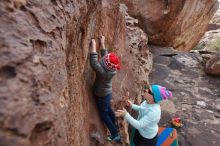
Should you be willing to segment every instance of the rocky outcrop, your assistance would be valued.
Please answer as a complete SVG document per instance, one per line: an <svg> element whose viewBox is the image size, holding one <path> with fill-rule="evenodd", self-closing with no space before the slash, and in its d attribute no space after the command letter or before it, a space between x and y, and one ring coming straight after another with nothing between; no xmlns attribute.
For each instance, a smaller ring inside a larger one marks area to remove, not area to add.
<svg viewBox="0 0 220 146"><path fill-rule="evenodd" d="M125 98L122 97L125 96L127 91L129 92L129 96L130 100L136 102L140 101L141 98L140 93L142 89L143 84L148 83L150 70L152 69L152 55L149 51L148 44L147 46L148 40L146 34L140 28L135 26L138 22L139 21L131 17L126 13L125 12L126 28L126 44L125 48L118 51L118 54L121 54L122 70L120 70L114 80L113 85L113 96L114 102L113 100L112 104L115 110L119 109L126 108L125 102ZM128 123L124 120L120 118L118 120L118 124L120 128L120 132L123 140L122 145L124 146L128 146L130 145L129 136L129 128ZM121 8L126 9L125 5L121 5ZM131 109L126 109L129 110Z"/></svg>
<svg viewBox="0 0 220 146"><path fill-rule="evenodd" d="M220 29L220 10L219 8L211 20L208 26L208 30L207 31L213 30Z"/></svg>
<svg viewBox="0 0 220 146"><path fill-rule="evenodd" d="M206 73L214 75L220 75L220 54L217 54L213 56L207 61L205 68Z"/></svg>
<svg viewBox="0 0 220 146"><path fill-rule="evenodd" d="M120 0L79 0L81 1L71 0L66 1L58 0L45 1L35 0L5 0L0 2L0 106L0 146L7 146L79 146L112 146L117 144L107 142L105 139L108 132L103 124L100 120L96 107L95 100L92 95L92 86L95 75L88 62L89 44L91 38L97 38L101 35L106 36L106 46L110 51L114 51L121 57L122 67L113 81L113 105L115 109L122 108L124 103L122 97L126 91L130 91L130 98L134 100L138 99L142 85L148 81L148 77L152 67L152 56L147 45L148 39L145 33L135 25L144 26L143 19L135 19L129 16L126 12L126 7L120 4ZM205 7L200 1L193 3L187 1L180 4L179 1L171 3L170 11L166 11L166 18L159 19L164 15L152 15L154 28L164 25L164 29L158 29L162 38L155 36L155 40L161 41L161 44L173 44L182 49L184 45L177 45L187 43L188 39L195 40L188 33L192 30L203 29L206 22L212 14L217 4L213 1L209 3L204 3ZM186 18L179 20L183 15L189 17L194 16L194 10L188 12L188 8L195 7L196 3L207 15L207 17L196 11L195 16L199 17L197 24L191 24L196 21L190 21ZM117 119L121 129L123 141L121 145L128 145L129 139L127 130L128 126L126 122L121 119ZM176 33L171 30L181 27ZM168 37L163 36L165 32L169 32ZM150 33L150 40L152 40L152 33ZM186 32L186 26L190 28ZM177 35L171 36L172 32ZM145 11L141 7L140 10ZM149 7L151 11L153 7ZM201 26L197 26L200 22Z"/></svg>
<svg viewBox="0 0 220 146"><path fill-rule="evenodd" d="M204 65L205 63L204 68L205 72L211 75L220 75L219 72L219 60L220 44L220 30L218 26L219 24L220 13L220 9L219 8L210 22L208 29L208 30L204 35L199 42L196 47L193 48L190 52L196 53L200 55L203 59Z"/></svg>
<svg viewBox="0 0 220 146"><path fill-rule="evenodd" d="M162 101L162 117L160 121L160 125L169 127L170 126L171 117L179 116L183 122L183 127L178 129L178 137L179 145L188 146L205 146L209 145L218 146L220 143L219 134L220 136L220 131L218 127L220 127L220 99L219 101L220 93L219 87L220 83L220 77L216 76L208 76L203 70L203 60L199 53L195 53L181 52L173 50L172 48L165 48L154 46L150 46L150 49L153 54L153 69L150 75L150 82L160 84L165 86L173 92L173 98L167 101Z"/></svg>
<svg viewBox="0 0 220 146"><path fill-rule="evenodd" d="M23 0L7 0L0 2L0 17L1 21L0 26L0 93L1 96L0 101L0 146L40 146L51 145L55 146L68 145L84 145L82 146L91 145L105 144L106 131L99 119L91 92L91 87L93 82L94 74L89 65L88 58L88 48L91 37L97 37L102 34L106 36L107 42L107 47L122 49L124 48L125 30L124 14L119 11L119 4L117 0L109 1L105 0L85 1L87 0L77 1L73 0L69 1L63 1L55 0L49 1L31 0L27 1ZM98 141L92 138L98 134Z"/></svg>
<svg viewBox="0 0 220 146"><path fill-rule="evenodd" d="M128 6L129 10L129 14L138 19L139 21L139 25L148 35L150 44L155 44L163 46L171 46L178 50L182 50L187 51L192 49L199 41L205 32L208 24L215 12L218 8L218 0L207 0L203 1L199 0L188 1L182 0L177 1L173 0L153 1L155 0L137 0L133 1L129 0L124 0Z"/></svg>
<svg viewBox="0 0 220 146"><path fill-rule="evenodd" d="M116 108L121 108L120 103L123 94L122 90L130 90L132 96L136 93L137 87L143 80L147 80L149 71L152 63L150 54L147 47L147 38L143 32L136 27L132 28L125 28L125 9L119 5L119 0L114 0L110 1L106 0L98 1L100 0L91 1L87 0L77 1L73 0L69 1L61 1L57 0L47 1L31 0L27 1L23 0L8 0L0 2L0 67L0 146L52 146L71 145L76 146L81 145L83 146L116 145L106 142L107 131L100 119L96 107L95 100L92 95L92 86L95 75L89 64L88 57L89 42L91 38L97 38L101 35L106 36L106 45L109 51L114 51L121 57L123 69L118 74L113 83L114 89L113 97ZM123 137L123 145L127 144L129 139L128 134ZM125 35L129 29L137 33L132 36L132 34Z"/></svg>

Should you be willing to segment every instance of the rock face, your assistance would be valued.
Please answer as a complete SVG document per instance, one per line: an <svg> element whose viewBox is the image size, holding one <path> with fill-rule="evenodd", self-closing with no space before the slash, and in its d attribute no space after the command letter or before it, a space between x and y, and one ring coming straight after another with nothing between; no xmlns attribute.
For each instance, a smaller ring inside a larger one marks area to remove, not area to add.
<svg viewBox="0 0 220 146"><path fill-rule="evenodd" d="M208 31L213 30L220 29L220 8L219 8L211 20L208 26Z"/></svg>
<svg viewBox="0 0 220 146"><path fill-rule="evenodd" d="M147 34L149 38L149 43L165 46L171 46L178 50L182 50L187 51L192 49L199 41L205 32L208 24L215 12L218 8L218 0L203 0L205 1L197 0L190 1L182 0L177 1L173 0L154 1L156 0L124 0L128 6L129 10L129 14L139 20L139 25Z"/></svg>
<svg viewBox="0 0 220 146"><path fill-rule="evenodd" d="M168 101L164 101L161 106L162 106L162 117L159 125L166 126L170 126L171 117L178 116L183 120L184 126L178 130L178 135L179 145L188 146L204 146L211 145L216 146L220 145L220 131L218 127L220 127L220 112L219 107L220 101L219 96L220 98L220 77L216 76L208 76L203 70L203 59L199 54L195 53L178 52L170 48L163 48L155 46L150 46L151 50L153 54L153 68L152 72L149 77L151 83L155 83L160 84L165 86L173 92L173 98Z"/></svg>
<svg viewBox="0 0 220 146"><path fill-rule="evenodd" d="M219 22L220 14L220 10L219 8L210 22L209 27L208 25L208 30L199 42L196 47L195 46L191 52L192 52L200 54L202 56L205 66L204 68L205 72L211 75L220 75L220 68L219 64L220 60L219 56L220 50L220 31Z"/></svg>
<svg viewBox="0 0 220 146"><path fill-rule="evenodd" d="M122 90L130 90L132 96L136 95L137 87L143 80L147 80L149 71L152 64L152 59L147 47L147 38L143 32L136 27L132 28L138 36L126 35L128 29L125 24L125 9L121 8L118 0L101 0L62 1L56 0L49 1L31 0L27 1L23 0L7 0L0 2L0 90L0 146L59 146L63 145L76 146L83 146L116 145L106 142L107 131L100 119L96 107L95 100L92 95L92 86L95 75L89 64L88 58L89 42L91 38L96 38L102 35L106 36L106 45L109 50L117 53L121 56L123 69L118 74L113 83L114 89L113 97L116 108L121 108L120 103L123 94ZM124 135L123 146L128 142L128 135ZM125 41L128 37L133 40L131 45L129 40ZM128 70L127 65L131 66Z"/></svg>
<svg viewBox="0 0 220 146"><path fill-rule="evenodd" d="M217 55L212 56L212 58L208 60L205 67L205 71L209 74L218 75L220 75L220 54L215 54Z"/></svg>
<svg viewBox="0 0 220 146"><path fill-rule="evenodd" d="M0 17L1 21L0 26L0 91L0 146L39 146L84 145L82 146L104 144L106 135L103 124L100 121L91 92L91 87L93 82L94 74L89 65L88 58L88 54L89 40L93 37L97 37L102 34L105 35L108 42L107 47L122 49L125 43L125 31L124 14L119 11L119 4L117 0L109 1L105 0L85 1L87 0L77 1L73 0L69 1L62 1L54 0L50 1L30 0L29 1L21 0L11 1L8 0L0 2ZM89 138L96 134L98 130L98 141Z"/></svg>
<svg viewBox="0 0 220 146"><path fill-rule="evenodd" d="M96 146L110 146L117 145L106 142L107 130L99 118L92 92L92 86L95 75L89 64L89 43L91 38L97 38L101 35L106 36L106 46L109 51L114 51L121 57L122 67L113 81L113 105L115 109L119 109L124 105L122 97L126 91L130 91L130 98L133 100L138 98L143 83L148 82L149 73L152 68L152 56L147 45L148 39L144 32L137 26L139 21L131 17L126 12L126 7L120 4L120 0L79 0L81 1L71 0L66 1L60 0L43 1L41 0L5 0L0 2L0 111L0 146ZM202 29L214 11L217 4L212 1L210 3L195 1L194 3L182 1L181 5L179 1L171 3L170 10L161 20L162 15L156 16L153 12L151 26L156 26L151 28L152 32L164 24L165 28L158 29L163 38L155 37L155 40L161 41L161 44L173 44L182 49L184 45L176 45L186 43L190 39L195 39L188 34L192 30ZM118 122L121 129L123 140L121 145L128 145L129 136L127 132L128 124L119 118ZM196 22L186 18L178 20L184 16L190 17L192 16L199 17ZM194 9L196 4L198 7L199 11L188 11L192 6ZM143 19L139 19L140 26L144 26ZM206 18L201 12L201 8L207 14ZM176 33L171 30L181 27ZM162 35L169 29L167 37ZM152 33L148 31L152 41ZM182 50L188 50L188 45ZM174 40L175 36L180 41ZM179 35L171 36L172 33ZM139 8L143 12L145 9ZM155 7L155 12L159 11ZM152 6L155 4L152 0ZM149 10L153 9L149 6ZM201 27L197 25L201 23Z"/></svg>

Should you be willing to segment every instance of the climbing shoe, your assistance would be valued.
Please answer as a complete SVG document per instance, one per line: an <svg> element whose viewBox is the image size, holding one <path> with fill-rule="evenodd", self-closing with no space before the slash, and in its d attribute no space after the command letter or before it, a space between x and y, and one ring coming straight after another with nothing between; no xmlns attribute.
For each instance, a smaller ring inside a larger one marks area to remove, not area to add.
<svg viewBox="0 0 220 146"><path fill-rule="evenodd" d="M115 136L109 136L108 135L107 140L111 142L115 141L116 142L120 142L121 140L121 136L119 135Z"/></svg>

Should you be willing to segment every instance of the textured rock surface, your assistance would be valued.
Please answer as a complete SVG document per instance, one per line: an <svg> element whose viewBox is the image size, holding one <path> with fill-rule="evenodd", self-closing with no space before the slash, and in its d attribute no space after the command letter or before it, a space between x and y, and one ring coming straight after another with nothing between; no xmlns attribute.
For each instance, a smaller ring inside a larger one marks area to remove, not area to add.
<svg viewBox="0 0 220 146"><path fill-rule="evenodd" d="M100 120L97 111L94 98L92 96L92 85L95 74L89 65L88 56L89 41L92 36L96 38L102 34L106 36L106 45L109 50L117 52L122 58L123 69L119 72L117 77L114 81L114 90L113 97L115 101L116 108L120 108L121 99L123 94L122 90L131 90L131 96L137 91L136 87L144 80L147 80L148 75L152 61L146 44L147 39L143 32L135 27L132 29L136 30L137 36L129 36L136 44L131 45L129 39L126 43L128 28L125 28L124 9L119 10L119 2L116 0L111 1L105 0L85 1L64 1L54 0L50 1L28 0L30 1L21 0L11 1L7 0L0 3L0 78L0 146L57 146L66 145L80 146L116 145L108 143L105 139L108 132ZM123 145L129 139L128 134L124 136ZM126 123L122 130L125 134ZM149 62L145 65L143 61ZM127 69L128 64L131 68Z"/></svg>
<svg viewBox="0 0 220 146"><path fill-rule="evenodd" d="M205 69L206 73L216 75L220 75L220 54L215 54L217 55L211 56L213 57L209 59L206 64Z"/></svg>
<svg viewBox="0 0 220 146"><path fill-rule="evenodd" d="M134 19L127 14L124 6L119 7L119 0L82 0L78 1L74 0L53 0L49 1L31 0L5 0L0 2L0 113L0 146L60 146L65 145L72 146L99 146L104 145L106 146L117 145L106 142L107 131L100 119L96 109L95 100L92 96L92 86L95 75L90 66L89 67L88 54L89 42L92 37L96 38L102 34L106 36L106 45L109 50L117 53L121 57L122 63L122 69L113 80L113 104L115 109L121 108L124 104L122 98L126 90L130 91L130 96L132 100L138 100L140 89L144 82L148 82L149 73L152 67L152 57L147 45L148 39L143 31L134 25L138 25L138 20ZM203 9L207 16L201 15L198 23L204 26L214 10L217 4L211 3L201 3L197 1L192 5L193 9L196 4L200 4L198 9ZM188 32L194 29L198 24L190 24L194 21L188 23L188 18L183 20L173 22L168 32L173 33L171 30L180 27L180 22L182 27L177 34L184 31ZM172 8L166 17L177 18L172 15L185 15L189 17L194 13L186 10L192 4L184 1L184 7L180 14L175 6L177 2L172 2ZM156 20L151 23L157 27L164 25L164 29L160 29L162 35L167 29L172 19L164 18L160 20L161 15L151 15ZM127 123L119 119L119 123L123 140L122 145L128 145ZM161 44L167 41L165 38L161 38ZM187 42L185 38L188 34L183 36L183 42ZM143 26L144 22L140 18L141 26ZM168 36L168 40L172 40L173 36ZM174 63L170 66L179 66ZM215 108L220 108L217 103ZM201 14L199 10L196 15ZM190 28L186 30L185 25ZM217 118L218 113L214 112ZM165 74L160 76L166 76L166 69ZM149 10L153 9L149 6ZM200 22L204 19L204 23ZM171 112L175 112L174 108ZM202 6L206 4L205 8Z"/></svg>
<svg viewBox="0 0 220 146"><path fill-rule="evenodd" d="M197 45L192 49L197 50L198 50L204 53L206 52L208 54L214 54L220 52L219 46L220 42L220 29L219 25L220 17L220 6L210 22L208 26L207 32L206 32ZM200 54L202 54L201 52Z"/></svg>
<svg viewBox="0 0 220 146"><path fill-rule="evenodd" d="M164 4L166 0L162 1L148 0L124 0L127 5L129 9L129 13L140 21L139 25L148 35L150 43L165 46L171 46L178 50L191 50L198 42L203 35L206 30L208 24L215 12L218 8L218 4L217 0L195 0L191 1L181 0L176 1L174 0L168 0L168 5Z"/></svg>
<svg viewBox="0 0 220 146"><path fill-rule="evenodd" d="M126 91L129 91L130 95L129 98L133 101L137 102L141 99L140 94L142 87L144 83L148 82L148 79L149 73L152 68L152 56L150 52L147 44L148 42L146 34L139 28L134 25L134 24L139 22L138 21L127 14L125 15L126 25L126 44L125 49L118 50L118 54L121 54L122 70L121 69L116 77L115 77L113 85L113 98L115 99L112 104L115 110L124 108L125 104L123 96L127 95L126 94ZM121 135L123 139L123 146L129 146L129 132L128 123L122 119L118 119L118 124L121 130Z"/></svg>
<svg viewBox="0 0 220 146"><path fill-rule="evenodd" d="M208 29L208 30L204 35L199 42L196 47L192 48L194 49L190 51L192 52L197 53L203 58L204 65L204 69L208 74L219 75L219 56L218 58L220 51L220 30L218 24L219 26L220 11L220 7L210 22Z"/></svg>
<svg viewBox="0 0 220 146"><path fill-rule="evenodd" d="M203 69L203 59L199 54L195 53L187 53L175 51L169 48L163 48L154 46L150 46L151 50L153 54L154 61L152 73L150 75L150 82L160 84L165 86L173 92L174 97L170 101L166 101L162 103L162 117L159 125L170 126L171 117L175 116L179 116L183 121L184 126L178 130L178 134L179 144L185 146L204 146L211 145L216 146L220 145L220 121L219 117L220 113L219 109L220 93L220 78L216 76L215 77L207 76Z"/></svg>
<svg viewBox="0 0 220 146"><path fill-rule="evenodd" d="M213 30L220 29L220 8L219 8L211 20L208 26L208 31Z"/></svg>
<svg viewBox="0 0 220 146"><path fill-rule="evenodd" d="M117 0L111 1L62 1L57 0L47 1L32 0L28 1L8 1L0 1L0 17L1 21L0 26L0 96L1 94L0 103L0 146L36 146L51 145L55 146L68 145L93 145L104 144L105 131L99 119L91 93L92 78L94 78L94 74L89 66L88 57L88 48L90 37L96 37L101 34L105 35L108 41L107 47L120 48L124 48L125 25L123 15L119 10L119 4ZM89 138L97 131L100 136L98 141Z"/></svg>

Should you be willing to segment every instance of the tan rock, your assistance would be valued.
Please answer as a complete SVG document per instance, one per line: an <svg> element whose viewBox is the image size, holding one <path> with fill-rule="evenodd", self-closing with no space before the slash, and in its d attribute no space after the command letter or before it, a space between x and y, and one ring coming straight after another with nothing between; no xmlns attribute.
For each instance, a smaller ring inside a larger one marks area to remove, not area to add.
<svg viewBox="0 0 220 146"><path fill-rule="evenodd" d="M91 1L82 0L78 1L71 0L67 1L28 0L27 5L25 0L4 0L0 2L0 20L0 83L0 121L1 125L0 136L0 146L38 146L42 145L55 146L89 146L107 145L107 131L100 119L97 110L95 99L92 94L92 86L94 77L94 73L89 64L88 54L89 48L89 43L92 36L98 37L102 34L106 36L106 46L108 49L117 50L123 49L125 45L125 29L124 14L119 11L119 0L106 1L108 0L100 1L99 0ZM15 9L20 7L25 5L23 9Z"/></svg>
<svg viewBox="0 0 220 146"><path fill-rule="evenodd" d="M211 59L207 61L205 68L205 72L209 74L218 75L220 75L220 54L217 54L213 56L212 57Z"/></svg>
<svg viewBox="0 0 220 146"><path fill-rule="evenodd" d="M150 0L124 0L128 7L129 13L130 14L139 20L139 25L147 34L149 38L149 43L153 44L165 46L171 46L178 50L182 50L187 51L192 49L199 41L205 32L209 22L218 8L218 0L209 0L201 1L203 0L182 1L158 0L160 1ZM168 1L168 3L164 2Z"/></svg>
<svg viewBox="0 0 220 146"><path fill-rule="evenodd" d="M26 0L14 0L15 7L20 7L26 5Z"/></svg>

